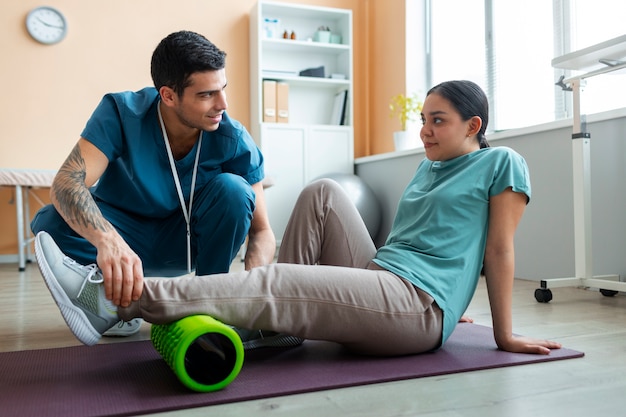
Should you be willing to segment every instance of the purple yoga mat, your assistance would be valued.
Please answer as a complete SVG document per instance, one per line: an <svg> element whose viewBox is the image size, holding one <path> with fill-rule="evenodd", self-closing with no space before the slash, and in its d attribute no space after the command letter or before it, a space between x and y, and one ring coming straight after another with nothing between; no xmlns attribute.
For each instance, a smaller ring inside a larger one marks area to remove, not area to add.
<svg viewBox="0 0 626 417"><path fill-rule="evenodd" d="M289 349L264 349L247 353L242 371L234 382L221 391L210 393L195 393L184 387L153 347L150 341L107 344L40 350L0 353L0 414L14 417L50 415L72 417L137 415L337 388L500 367L582 357L583 353L565 348L555 350L548 356L505 353L496 349L491 328L478 325L461 323L443 348L434 353L392 358L378 358L349 355L340 346L331 343L307 341L300 347Z"/></svg>

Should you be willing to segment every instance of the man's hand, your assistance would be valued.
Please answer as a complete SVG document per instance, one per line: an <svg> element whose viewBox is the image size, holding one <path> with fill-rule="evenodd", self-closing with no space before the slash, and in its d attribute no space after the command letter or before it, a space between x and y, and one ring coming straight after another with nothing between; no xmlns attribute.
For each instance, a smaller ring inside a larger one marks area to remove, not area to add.
<svg viewBox="0 0 626 417"><path fill-rule="evenodd" d="M143 273L142 262L136 253L134 253L124 240L120 236L112 242L97 246L97 263L102 272L104 280L105 296L117 306L126 307L133 301L138 300L141 295L143 288Z"/></svg>

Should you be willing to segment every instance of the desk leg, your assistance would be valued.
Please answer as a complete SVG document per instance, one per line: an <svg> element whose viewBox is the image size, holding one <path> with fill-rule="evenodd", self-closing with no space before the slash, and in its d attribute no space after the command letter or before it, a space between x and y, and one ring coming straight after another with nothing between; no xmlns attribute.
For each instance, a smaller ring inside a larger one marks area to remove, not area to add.
<svg viewBox="0 0 626 417"><path fill-rule="evenodd" d="M30 263L32 259L31 244L34 240L30 231L30 205L31 187L25 187L23 191L24 199L24 219L25 219L23 231L25 252L25 262ZM35 194L32 195L35 196Z"/></svg>
<svg viewBox="0 0 626 417"><path fill-rule="evenodd" d="M574 224L575 262L575 277L541 280L541 287L535 291L535 298L538 302L547 303L552 299L551 287L577 286L582 287L598 288L603 296L614 296L620 291L626 291L626 282L619 281L619 275L593 276L592 248L591 183L590 135L586 130L586 122L580 111L580 93L581 79L575 79L570 83L573 94L573 106L574 112L572 142L573 170Z"/></svg>
<svg viewBox="0 0 626 417"><path fill-rule="evenodd" d="M16 185L15 190L16 215L17 221L18 247L18 255L19 271L24 271L26 262L25 257L25 242L24 235L25 237L24 228L25 228L24 223L23 198L23 190L21 185Z"/></svg>

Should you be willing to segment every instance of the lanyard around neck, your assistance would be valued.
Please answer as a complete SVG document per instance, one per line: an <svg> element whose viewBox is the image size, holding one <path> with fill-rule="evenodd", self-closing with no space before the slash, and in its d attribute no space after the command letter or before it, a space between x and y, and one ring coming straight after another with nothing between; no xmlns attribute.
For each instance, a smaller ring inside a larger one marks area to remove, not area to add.
<svg viewBox="0 0 626 417"><path fill-rule="evenodd" d="M157 108L160 124L164 141L167 151L172 174L174 180L180 203L186 223L187 245L187 265L188 273L192 273L191 260L191 227L190 229L191 214L196 181L199 158L202 140L202 131L200 131L192 176L189 204L188 208L185 203L180 181L168 138L160 108L161 102L159 101Z"/></svg>

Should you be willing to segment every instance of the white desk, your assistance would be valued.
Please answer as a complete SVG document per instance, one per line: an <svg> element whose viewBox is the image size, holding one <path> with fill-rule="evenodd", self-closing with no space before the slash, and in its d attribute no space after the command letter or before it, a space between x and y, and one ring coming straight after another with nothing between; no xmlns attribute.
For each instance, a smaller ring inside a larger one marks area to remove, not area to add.
<svg viewBox="0 0 626 417"><path fill-rule="evenodd" d="M619 291L626 291L626 282L619 282L619 275L593 276L592 254L591 187L591 175L590 152L591 136L586 130L586 122L580 112L580 96L581 82L587 78L624 69L626 68L626 34L619 37L552 59L552 67L581 71L582 73L563 80L562 83L573 92L573 132L572 137L573 155L574 201L575 277L546 279L540 281L540 288L535 291L535 299L540 302L548 302L553 298L550 288L576 286L581 287L598 288L604 296L613 296Z"/></svg>
<svg viewBox="0 0 626 417"><path fill-rule="evenodd" d="M30 245L33 239L30 233L30 195L40 204L44 204L34 193L30 194L29 190L33 188L47 188L51 187L56 171L50 170L37 170L0 168L0 186L7 186L15 188L15 197L18 243L18 255L19 271L24 271L26 262L29 261L31 256Z"/></svg>

